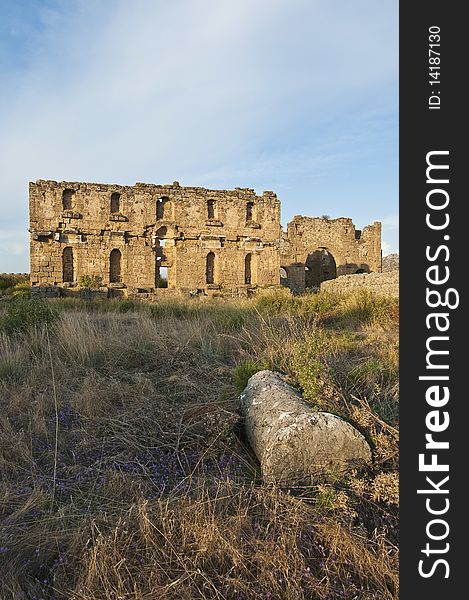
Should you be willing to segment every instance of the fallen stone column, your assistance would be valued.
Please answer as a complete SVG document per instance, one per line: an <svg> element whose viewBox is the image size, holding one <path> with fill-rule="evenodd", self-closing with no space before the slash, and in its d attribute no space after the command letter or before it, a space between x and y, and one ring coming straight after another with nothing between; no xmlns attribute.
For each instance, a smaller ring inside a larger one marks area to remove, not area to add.
<svg viewBox="0 0 469 600"><path fill-rule="evenodd" d="M351 469L362 467L371 461L371 450L364 437L350 424L341 418L330 413L314 411L293 388L284 382L279 374L265 370L257 373L250 378L246 387L240 397L248 440L260 462L264 482L284 485L311 484L327 472L344 472Z"/></svg>

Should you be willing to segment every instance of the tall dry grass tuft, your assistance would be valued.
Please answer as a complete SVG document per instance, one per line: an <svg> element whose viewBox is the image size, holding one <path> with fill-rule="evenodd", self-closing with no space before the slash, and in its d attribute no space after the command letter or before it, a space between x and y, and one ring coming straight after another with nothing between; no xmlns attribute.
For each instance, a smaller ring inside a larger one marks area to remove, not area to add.
<svg viewBox="0 0 469 600"><path fill-rule="evenodd" d="M28 327L6 328L0 335L0 598L88 599L128 599L315 599L319 600L397 598L398 437L397 392L397 307L369 297L339 297L321 294L295 298L275 295L252 301L179 301L150 306L116 301L105 303L59 300L40 307L28 304ZM357 425L373 444L375 463L367 473L290 491L264 486L255 457L245 442L238 414L238 394L251 374L262 368L280 369L314 406L335 412Z"/></svg>

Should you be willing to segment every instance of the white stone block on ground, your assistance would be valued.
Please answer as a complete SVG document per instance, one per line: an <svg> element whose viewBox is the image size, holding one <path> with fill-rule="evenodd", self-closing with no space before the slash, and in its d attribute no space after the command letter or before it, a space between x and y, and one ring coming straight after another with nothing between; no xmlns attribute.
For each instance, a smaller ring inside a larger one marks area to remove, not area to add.
<svg viewBox="0 0 469 600"><path fill-rule="evenodd" d="M355 468L360 468L371 462L372 457L370 447L362 434L347 421L331 413L314 411L306 401L275 372L264 370L252 376L240 397L248 440L261 464L263 480L267 483L276 483L282 485L309 484L316 481L327 472L342 473Z"/></svg>

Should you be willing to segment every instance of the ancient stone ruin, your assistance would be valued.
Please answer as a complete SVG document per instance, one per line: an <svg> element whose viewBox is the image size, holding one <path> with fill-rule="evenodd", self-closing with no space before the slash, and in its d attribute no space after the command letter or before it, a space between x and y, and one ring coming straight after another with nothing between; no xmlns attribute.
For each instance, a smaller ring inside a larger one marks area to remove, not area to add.
<svg viewBox="0 0 469 600"><path fill-rule="evenodd" d="M275 193L268 190L257 196L253 189L211 190L199 187L181 187L178 182L168 185L138 183L133 186L39 180L29 185L31 252L31 284L35 292L47 295L68 295L84 289L93 289L101 295L148 298L166 294L249 296L261 289L286 285L295 292L317 288L321 282L345 274L381 272L381 224L376 222L359 232L349 218L330 219L295 216L283 233L280 223L280 202Z"/></svg>
<svg viewBox="0 0 469 600"><path fill-rule="evenodd" d="M376 295L387 298L399 298L399 271L396 270L387 272L355 275L344 276L334 280L330 280L322 282L320 289L327 292L347 294L354 292L366 290Z"/></svg>

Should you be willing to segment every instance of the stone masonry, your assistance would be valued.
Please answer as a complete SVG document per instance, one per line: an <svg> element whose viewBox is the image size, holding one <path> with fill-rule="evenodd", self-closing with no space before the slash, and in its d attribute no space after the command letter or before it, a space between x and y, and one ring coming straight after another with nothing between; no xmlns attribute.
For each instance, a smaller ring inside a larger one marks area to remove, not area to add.
<svg viewBox="0 0 469 600"><path fill-rule="evenodd" d="M321 291L326 291L346 294L363 290L369 291L377 295L388 298L399 298L399 270L386 272L344 276L334 280L324 281L321 285Z"/></svg>
<svg viewBox="0 0 469 600"><path fill-rule="evenodd" d="M351 219L347 218L330 219L295 216L288 225L286 234L282 232L280 252L282 275L287 286L297 293L310 288L317 289L323 281L349 274L377 272L381 272L381 226L379 222L366 226L362 231L356 229Z"/></svg>
<svg viewBox="0 0 469 600"><path fill-rule="evenodd" d="M358 233L350 219L330 220L296 216L283 234L280 224L280 202L275 193L268 190L257 196L253 189L213 190L197 187L181 187L177 181L170 185L136 184L132 186L38 180L29 184L31 255L31 284L38 292L59 289L61 294L71 294L83 288L99 288L99 294L149 298L172 293L212 295L250 296L261 288L276 287L282 283L297 292L316 287L324 280L348 273L381 271L380 223L375 223Z"/></svg>

